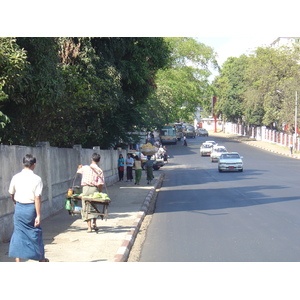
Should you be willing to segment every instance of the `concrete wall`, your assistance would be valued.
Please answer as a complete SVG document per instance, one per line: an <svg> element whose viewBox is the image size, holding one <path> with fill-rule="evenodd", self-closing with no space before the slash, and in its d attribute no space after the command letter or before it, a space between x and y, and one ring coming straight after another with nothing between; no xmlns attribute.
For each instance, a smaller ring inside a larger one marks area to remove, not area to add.
<svg viewBox="0 0 300 300"><path fill-rule="evenodd" d="M8 191L9 186L12 176L23 169L22 160L25 154L30 153L34 155L38 161L34 172L41 177L44 185L42 197L42 219L54 214L64 207L65 196L69 187L75 185L80 185L81 175L76 175L77 168L79 164L90 164L92 155L95 151L100 154L101 158L99 166L104 172L106 185L110 185L118 180L117 162L120 152L126 157L127 150L100 150L99 146L92 149L83 149L80 145L76 145L72 148L63 148L51 147L48 142L38 143L37 147L15 146L0 145L0 242L8 241L13 231L13 220L14 206L10 198Z"/></svg>
<svg viewBox="0 0 300 300"><path fill-rule="evenodd" d="M287 147L291 144L293 144L294 150L300 151L300 139L294 135L281 132L272 129L268 129L264 126L258 127L243 126L243 125L228 122L224 123L224 133L235 134L245 136L249 136L254 139L277 144L281 146Z"/></svg>

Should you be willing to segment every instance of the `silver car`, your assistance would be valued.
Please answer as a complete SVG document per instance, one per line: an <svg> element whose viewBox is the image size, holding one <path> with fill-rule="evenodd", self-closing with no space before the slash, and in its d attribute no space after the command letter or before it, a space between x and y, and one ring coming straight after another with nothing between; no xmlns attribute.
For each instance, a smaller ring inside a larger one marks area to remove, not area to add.
<svg viewBox="0 0 300 300"><path fill-rule="evenodd" d="M225 152L227 153L222 153L219 159L218 168L219 172L226 171L238 171L243 172L243 163L242 158L244 158L240 156L238 152Z"/></svg>
<svg viewBox="0 0 300 300"><path fill-rule="evenodd" d="M208 136L208 131L206 129L202 128L198 128L196 131L196 135L199 136Z"/></svg>
<svg viewBox="0 0 300 300"><path fill-rule="evenodd" d="M226 148L224 147L226 146L214 146L212 149L212 151L210 155L211 158L211 162L218 161L221 155L222 154L226 152L228 152Z"/></svg>

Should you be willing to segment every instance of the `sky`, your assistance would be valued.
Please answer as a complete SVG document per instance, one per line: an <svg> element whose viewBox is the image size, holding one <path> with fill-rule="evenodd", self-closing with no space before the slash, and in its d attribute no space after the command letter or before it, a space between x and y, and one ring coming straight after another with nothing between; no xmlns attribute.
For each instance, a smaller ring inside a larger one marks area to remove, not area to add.
<svg viewBox="0 0 300 300"><path fill-rule="evenodd" d="M194 38L198 41L208 46L212 47L217 54L217 60L220 67L222 67L222 64L230 57L238 57L244 54L248 55L252 52L259 47L265 47L270 46L270 44L276 40L280 36L272 35L261 37L262 36L229 37L200 37ZM218 74L218 72L214 70L211 70L212 74L209 79L211 82Z"/></svg>
<svg viewBox="0 0 300 300"><path fill-rule="evenodd" d="M197 36L214 37L245 37L266 36L273 32L277 36L284 36L283 32L299 31L298 3L293 0L278 1L262 0L241 1L237 0L227 0L201 1L187 0L174 2L166 0L154 0L150 2L137 0L126 0L96 1L86 0L80 4L70 0L54 0L50 2L37 0L17 0L13 1L2 1L1 6L2 14L0 20L0 36L130 36L184 36L193 37Z"/></svg>
<svg viewBox="0 0 300 300"><path fill-rule="evenodd" d="M244 54L250 54L250 52L261 46L268 46L279 37L272 35L274 36L256 37L213 37L197 37L196 39L200 42L205 44L213 48L218 55L217 60L220 67L226 60L229 56L238 57Z"/></svg>

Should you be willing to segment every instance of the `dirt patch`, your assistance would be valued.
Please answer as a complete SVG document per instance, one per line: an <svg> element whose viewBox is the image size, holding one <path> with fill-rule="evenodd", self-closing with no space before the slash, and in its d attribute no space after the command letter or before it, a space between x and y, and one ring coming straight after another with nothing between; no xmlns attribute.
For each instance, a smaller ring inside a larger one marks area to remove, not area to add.
<svg viewBox="0 0 300 300"><path fill-rule="evenodd" d="M151 221L152 217L152 215L146 215L144 219L140 229L137 235L134 243L130 252L127 262L139 262L140 255L146 235L147 229Z"/></svg>

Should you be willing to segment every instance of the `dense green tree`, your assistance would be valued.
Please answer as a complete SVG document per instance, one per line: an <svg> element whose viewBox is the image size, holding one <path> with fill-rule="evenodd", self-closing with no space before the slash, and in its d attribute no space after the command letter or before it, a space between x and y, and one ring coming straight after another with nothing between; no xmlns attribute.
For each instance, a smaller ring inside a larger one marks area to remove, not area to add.
<svg viewBox="0 0 300 300"><path fill-rule="evenodd" d="M13 45L11 53L4 47L0 47L7 57L11 58L22 49L24 69L20 81L7 80L3 86L4 99L2 112L11 118L11 123L3 130L2 139L4 143L16 143L26 145L34 145L38 141L49 141L52 146L71 146L75 143L79 143L86 147L97 145L106 148L115 145L121 140L126 141L130 139L128 132L132 131L145 125L144 113L147 114L147 104L156 87L154 80L157 70L168 64L169 54L168 46L162 38L18 38L9 40ZM15 65L12 71L20 69L19 65ZM7 76L11 74L4 70L3 74Z"/></svg>
<svg viewBox="0 0 300 300"><path fill-rule="evenodd" d="M208 79L211 74L210 67L218 68L213 49L199 42L192 38L165 38L166 42L170 45L171 51L171 56L172 60L169 68L158 71L156 79L157 89L157 96L169 111L168 117L168 121L188 120L195 113L196 107L211 107L211 94L210 85Z"/></svg>
<svg viewBox="0 0 300 300"><path fill-rule="evenodd" d="M109 112L110 118L106 118L106 121L102 125L105 131L104 140L107 136L108 131L113 141L117 142L117 140L128 141L133 137L127 134L135 130L148 129L152 128L153 120L151 125L149 116L153 111L153 102L156 98L152 96L156 89L155 75L158 70L167 66L169 61L170 53L168 46L162 38L93 38L92 43L95 50L100 59L100 64L102 69L109 69L112 73L115 84L115 88L110 90L115 95L119 98L113 109Z"/></svg>
<svg viewBox="0 0 300 300"><path fill-rule="evenodd" d="M243 55L238 58L229 58L223 65L220 75L216 79L214 83L218 96L218 101L217 108L223 119L235 122L242 122L247 125L264 125L281 130L285 124L293 131L294 124L295 104L295 93L300 82L299 53L299 49L287 48L281 48L277 49L268 47L264 48L260 47L255 50L250 56Z"/></svg>
<svg viewBox="0 0 300 300"><path fill-rule="evenodd" d="M46 140L49 124L52 115L56 108L62 94L62 81L57 67L58 59L57 50L57 45L54 38L17 38L16 42L19 48L26 53L26 72L23 76L19 87L14 83L14 91L7 89L8 97L4 107L5 114L9 116L11 122L5 129L2 139L6 142L16 143L26 145L35 145L36 142Z"/></svg>
<svg viewBox="0 0 300 300"><path fill-rule="evenodd" d="M299 67L298 63L299 57L291 48L284 48L276 49L267 47L269 48L257 48L252 59L251 58L247 72L247 77L249 84L247 91L245 102L245 109L250 109L254 105L263 111L263 116L260 124L281 129L282 124L285 123L293 124L295 122L290 123L293 115L294 97L288 92L290 91L289 87L297 86L299 79Z"/></svg>
<svg viewBox="0 0 300 300"><path fill-rule="evenodd" d="M86 147L99 145L103 148L114 146L121 142L129 142L133 137L128 133L138 130L148 130L156 128L168 122L180 119L188 119L194 112L197 106L210 107L209 64L217 67L214 50L190 38L135 38L90 38L86 37L36 38L22 38L2 40L8 47L0 46L3 56L9 59L10 71L0 69L0 75L7 76L5 81L1 82L3 89L1 93L2 106L1 125L5 114L11 121L2 132L2 142L34 146L39 141L49 141L51 145L64 147L79 143Z"/></svg>
<svg viewBox="0 0 300 300"><path fill-rule="evenodd" d="M2 129L10 122L9 113L5 110L6 106L9 102L9 97L12 102L12 106L15 107L20 103L24 103L24 100L19 92L23 90L24 77L26 77L26 73L28 65L26 54L25 51L18 46L15 38L11 38L7 37L3 38L1 36L0 41L0 142L3 142L3 136L7 130Z"/></svg>
<svg viewBox="0 0 300 300"><path fill-rule="evenodd" d="M219 76L215 79L214 84L218 98L216 106L216 111L218 115L222 115L222 118L227 121L236 122L241 122L243 118L244 112L243 105L244 97L244 93L246 89L247 85L245 77L245 72L247 68L249 58L243 54L240 58L233 57L229 57L223 65Z"/></svg>
<svg viewBox="0 0 300 300"><path fill-rule="evenodd" d="M14 103L18 103L23 101L18 95L18 88L20 87L27 64L26 59L26 52L19 48L16 42L16 39L7 37L8 38L0 38L0 109L5 104L1 104L4 100L8 99L8 93L12 94ZM7 124L8 118L1 111L2 128L6 122Z"/></svg>
<svg viewBox="0 0 300 300"><path fill-rule="evenodd" d="M1 128L3 131L3 129L8 122L9 124L9 120L10 121L8 117L0 111L0 134L1 132ZM8 96L3 92L2 87L4 85L0 84L0 105L1 103L1 101L6 100ZM2 139L2 138L0 135L0 143ZM0 106L1 108L1 105Z"/></svg>

